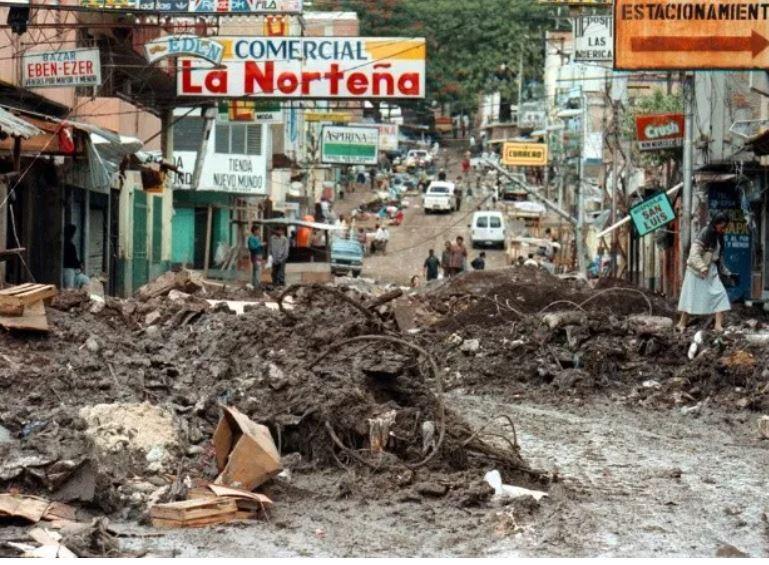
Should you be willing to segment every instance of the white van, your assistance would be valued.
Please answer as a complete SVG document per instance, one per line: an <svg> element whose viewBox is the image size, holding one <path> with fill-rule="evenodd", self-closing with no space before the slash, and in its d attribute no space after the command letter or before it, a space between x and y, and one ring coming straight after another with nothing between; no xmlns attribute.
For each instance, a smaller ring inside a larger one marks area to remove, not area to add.
<svg viewBox="0 0 769 565"><path fill-rule="evenodd" d="M498 246L504 249L506 242L506 230L503 212L493 211L481 211L474 213L470 227L471 231L471 243L473 248L480 246Z"/></svg>

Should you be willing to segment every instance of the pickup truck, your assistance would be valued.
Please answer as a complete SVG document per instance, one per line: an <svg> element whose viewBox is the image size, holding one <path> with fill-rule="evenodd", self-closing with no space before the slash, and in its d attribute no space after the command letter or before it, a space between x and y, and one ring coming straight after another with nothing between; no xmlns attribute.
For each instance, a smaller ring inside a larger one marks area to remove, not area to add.
<svg viewBox="0 0 769 565"><path fill-rule="evenodd" d="M331 241L331 248L330 259L332 273L336 275L344 275L351 274L352 277L356 278L362 273L364 251L363 247L357 239L338 236L334 236Z"/></svg>
<svg viewBox="0 0 769 565"><path fill-rule="evenodd" d="M439 181L434 181L429 186L423 197L423 207L426 214L434 211L453 212L456 208L456 202L454 194L455 184L451 182Z"/></svg>

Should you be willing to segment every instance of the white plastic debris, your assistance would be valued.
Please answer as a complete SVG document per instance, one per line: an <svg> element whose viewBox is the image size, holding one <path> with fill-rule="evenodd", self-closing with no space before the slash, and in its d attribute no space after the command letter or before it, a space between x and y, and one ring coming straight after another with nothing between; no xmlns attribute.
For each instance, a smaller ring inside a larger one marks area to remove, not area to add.
<svg viewBox="0 0 769 565"><path fill-rule="evenodd" d="M704 343L704 335L702 329L695 334L695 335L692 343L689 348L688 355L689 360L693 360L696 356L700 346Z"/></svg>
<svg viewBox="0 0 769 565"><path fill-rule="evenodd" d="M484 476L484 480L495 490L495 497L504 498L518 498L528 496L533 497L536 501L540 501L544 497L549 495L542 491L536 491L510 485L506 485L502 483L501 475L497 469L489 472Z"/></svg>

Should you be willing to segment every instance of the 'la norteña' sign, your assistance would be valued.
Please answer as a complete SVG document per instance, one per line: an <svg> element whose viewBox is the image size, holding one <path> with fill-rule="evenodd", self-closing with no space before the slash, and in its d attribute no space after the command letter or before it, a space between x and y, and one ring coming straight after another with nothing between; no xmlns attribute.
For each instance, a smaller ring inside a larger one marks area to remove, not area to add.
<svg viewBox="0 0 769 565"><path fill-rule="evenodd" d="M325 37L312 38L296 37L214 37L224 48L223 69L205 69L199 61L182 60L181 69L177 76L177 89L180 96L239 98L257 97L274 98L339 98L354 99L377 98L423 98L425 94L425 64L426 48L424 39Z"/></svg>

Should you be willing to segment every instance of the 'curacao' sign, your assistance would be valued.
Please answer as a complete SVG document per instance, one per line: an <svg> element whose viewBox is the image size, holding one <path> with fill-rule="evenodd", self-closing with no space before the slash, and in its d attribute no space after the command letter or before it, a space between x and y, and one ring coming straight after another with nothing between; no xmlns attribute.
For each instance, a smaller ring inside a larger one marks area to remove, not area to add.
<svg viewBox="0 0 769 565"><path fill-rule="evenodd" d="M425 98L425 67L426 47L424 39L394 38L307 37L214 37L224 47L223 68L206 68L198 61L182 59L177 79L177 89L180 96L237 98L252 97L281 98L338 98L355 99L378 98Z"/></svg>

